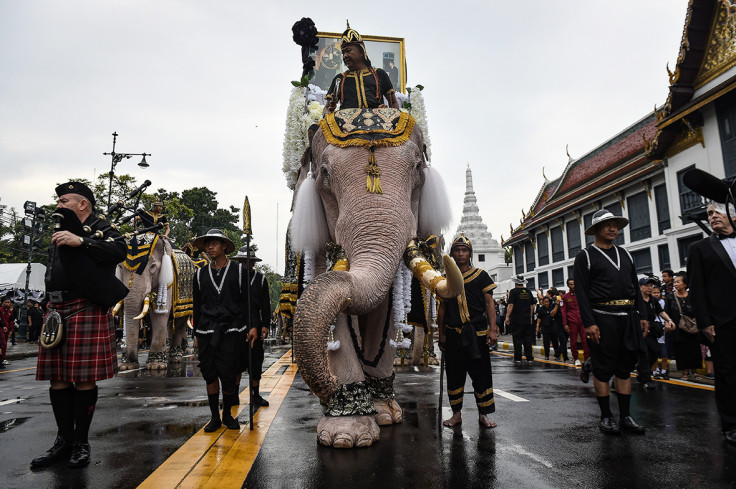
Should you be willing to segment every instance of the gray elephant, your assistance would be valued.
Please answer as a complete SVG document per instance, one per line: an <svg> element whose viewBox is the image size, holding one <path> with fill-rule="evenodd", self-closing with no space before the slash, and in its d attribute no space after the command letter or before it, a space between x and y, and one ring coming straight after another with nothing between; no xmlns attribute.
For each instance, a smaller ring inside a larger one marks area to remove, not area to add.
<svg viewBox="0 0 736 489"><path fill-rule="evenodd" d="M447 197L435 170L426 166L422 132L408 113L392 109L347 109L325 116L311 141L311 164L308 160L300 172L290 230L293 248L302 251L308 276L315 276L301 294L294 315L294 354L305 382L327 407L326 415L319 421L317 429L319 444L341 448L369 446L380 437L379 426L402 422L402 410L394 398L393 388L396 324L392 309L392 285L403 260L422 284L441 297L457 297L463 288L462 275L448 256L441 257L448 275L446 279L432 268L413 240L426 238L450 224ZM340 251L329 263L323 258L327 249Z"/></svg>
<svg viewBox="0 0 736 489"><path fill-rule="evenodd" d="M122 304L122 313L121 322L124 326L125 336L125 345L119 367L121 371L139 369L138 345L139 321L150 313L151 331L151 342L146 368L155 370L166 369L169 361L181 362L183 350L181 344L186 338L187 323L192 313L192 280L195 269L194 263L184 252L172 249L171 245L165 237L152 233L146 233L135 238L129 243L127 260L118 266L118 277L129 287L129 292ZM167 358L166 343L169 338L171 347Z"/></svg>

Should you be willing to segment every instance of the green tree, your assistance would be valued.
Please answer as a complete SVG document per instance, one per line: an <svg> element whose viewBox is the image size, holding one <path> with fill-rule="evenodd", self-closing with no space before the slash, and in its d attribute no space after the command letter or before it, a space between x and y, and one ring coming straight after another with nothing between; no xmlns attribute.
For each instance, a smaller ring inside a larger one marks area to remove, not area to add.
<svg viewBox="0 0 736 489"><path fill-rule="evenodd" d="M507 264L511 264L513 259L512 251L511 248L504 248L504 255L505 263Z"/></svg>
<svg viewBox="0 0 736 489"><path fill-rule="evenodd" d="M271 310L275 311L278 306L280 296L283 283L282 282L282 276L277 273L267 264L260 263L255 266L256 271L264 274L269 286L269 293L271 304Z"/></svg>
<svg viewBox="0 0 736 489"><path fill-rule="evenodd" d="M237 224L239 220L239 209L230 205L230 211L218 208L218 203L216 197L217 193L208 189L207 187L194 187L194 188L183 190L181 194L181 203L193 210L194 213L189 226L195 234L204 234L208 229L216 228L238 232Z"/></svg>

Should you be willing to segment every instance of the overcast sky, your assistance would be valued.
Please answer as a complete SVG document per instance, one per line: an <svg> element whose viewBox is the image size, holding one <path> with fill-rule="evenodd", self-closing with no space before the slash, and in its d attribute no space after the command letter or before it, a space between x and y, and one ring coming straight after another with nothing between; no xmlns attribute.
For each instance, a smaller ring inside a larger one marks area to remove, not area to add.
<svg viewBox="0 0 736 489"><path fill-rule="evenodd" d="M251 203L254 238L264 261L283 271L283 245L292 195L281 172L285 119L291 84L301 73L300 49L291 39L291 25L304 16L311 17L320 31L342 32L347 17L359 33L405 38L409 85L423 84L434 165L444 176L450 195L456 227L461 214L467 164L471 165L481 215L496 239L509 236L509 223L518 224L522 208L528 209L543 182L542 167L550 180L559 176L567 163L565 145L576 159L665 103L668 91L666 65L675 66L687 7L687 0L581 0L370 2L244 1L0 0L0 204L21 208L25 199L49 204L54 184L72 177L92 178L109 170L113 131L119 133L117 152L152 153L147 171L138 168L136 159L122 161L116 169L172 191L204 185L216 192L220 205L241 207L246 193Z"/></svg>

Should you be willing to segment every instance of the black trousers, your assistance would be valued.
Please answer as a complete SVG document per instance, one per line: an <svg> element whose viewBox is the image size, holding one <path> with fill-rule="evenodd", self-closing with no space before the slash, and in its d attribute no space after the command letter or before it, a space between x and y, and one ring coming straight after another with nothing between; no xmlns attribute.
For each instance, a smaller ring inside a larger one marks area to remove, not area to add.
<svg viewBox="0 0 736 489"><path fill-rule="evenodd" d="M479 414L487 414L495 412L490 354L485 335L477 337L480 357L473 359L468 355L467 350L462 344L461 334L449 328L446 328L446 343L445 368L447 376L447 388L449 401L454 414L461 411L463 404L464 388L467 374L471 378Z"/></svg>
<svg viewBox="0 0 736 489"><path fill-rule="evenodd" d="M549 359L551 351L551 347L554 347L555 351L555 356L558 356L559 348L558 337L556 333L553 328L546 329L542 328L542 340L544 351L545 358Z"/></svg>
<svg viewBox="0 0 736 489"><path fill-rule="evenodd" d="M723 431L729 431L736 430L736 348L736 320L722 327L716 326L715 342L710 346L714 364L715 388L715 396L717 408L721 419Z"/></svg>
<svg viewBox="0 0 736 489"><path fill-rule="evenodd" d="M659 344L656 339L651 334L644 337L644 342L646 346L646 352L640 352L637 367L637 379L640 384L651 382L651 373L652 375L651 367L658 358L659 352Z"/></svg>
<svg viewBox="0 0 736 489"><path fill-rule="evenodd" d="M532 335L533 335L531 323L512 323L510 324L511 328L512 339L514 346L514 360L519 362L522 358L522 347L527 361L533 360L532 341Z"/></svg>

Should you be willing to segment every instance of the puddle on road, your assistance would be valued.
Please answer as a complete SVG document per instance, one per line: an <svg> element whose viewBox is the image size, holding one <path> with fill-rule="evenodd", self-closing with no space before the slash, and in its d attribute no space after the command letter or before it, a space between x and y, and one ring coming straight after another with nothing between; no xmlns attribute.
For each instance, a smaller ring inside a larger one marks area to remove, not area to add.
<svg viewBox="0 0 736 489"><path fill-rule="evenodd" d="M23 423L30 418L28 417L23 417L21 418L14 418L1 422L0 423L0 433L3 433Z"/></svg>

